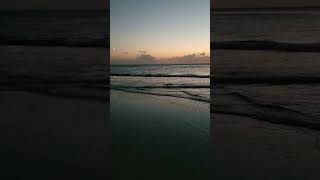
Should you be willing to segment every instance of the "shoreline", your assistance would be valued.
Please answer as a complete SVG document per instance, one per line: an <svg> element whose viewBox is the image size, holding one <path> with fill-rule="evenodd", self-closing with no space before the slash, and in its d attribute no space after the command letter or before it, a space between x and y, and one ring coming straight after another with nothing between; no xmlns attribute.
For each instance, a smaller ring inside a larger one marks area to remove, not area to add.
<svg viewBox="0 0 320 180"><path fill-rule="evenodd" d="M3 93L13 92L18 93L24 93L37 95L42 96L46 96L52 98L62 99L69 100L93 102L105 103L109 103L110 99L110 96L103 97L97 96L81 96L66 94L65 96L62 92L62 94L58 94L52 93L49 91L40 91L24 90L20 90L17 89L13 90L0 90L0 94ZM320 132L318 128L318 126L314 127L308 127L311 125L306 122L306 124L299 125L283 122L279 122L272 120L266 120L266 118L261 118L261 117L235 111L236 112L230 111L225 111L220 109L222 108L218 108L218 110L211 110L210 113L213 114L223 115L230 116L235 116L239 118L247 118L252 119L256 121L270 123L270 124L287 126L287 127L299 129L305 129L307 130ZM188 100L208 104L210 104L210 101L190 98L172 95L163 95L155 93L149 92L130 91L118 89L106 89L107 92L116 91L132 94L144 95L149 96L161 97L176 98L184 100ZM268 103L263 105L268 106ZM210 105L213 106L214 109L214 105Z"/></svg>
<svg viewBox="0 0 320 180"><path fill-rule="evenodd" d="M137 94L148 95L154 96L165 97L177 98L181 99L190 100L198 102L209 103L210 105L210 99L209 101L204 99L189 98L176 95L162 94L160 94L149 92L134 91L118 89L110 89L110 91L121 91L121 92Z"/></svg>
<svg viewBox="0 0 320 180"><path fill-rule="evenodd" d="M292 123L282 122L278 122L274 120L266 120L269 118L265 117L264 118L251 114L242 113L235 111L236 112L230 111L225 111L220 108L216 108L219 110L211 110L210 114L214 114L230 116L236 116L240 118L248 118L256 120L254 121L267 122L276 125L282 125L290 127L290 128L305 129L312 131L319 131L318 126L314 127L311 127L312 124L305 122L305 124L299 125L297 121L296 123L298 124ZM91 102L108 103L110 99L110 96L103 97L97 96L81 96L66 94L65 96L62 92L62 94L58 94L52 93L49 91L42 91L22 90L0 90L0 93L12 92L23 93L27 93L55 98L61 99L72 100L86 101ZM145 95L151 95L149 96L176 98L186 100L187 100L209 104L210 104L210 101L200 99L196 99L178 96L172 95L165 95L149 92L130 91L118 89L106 89L107 92L116 91L127 93ZM268 103L263 105L268 106ZM214 109L214 105L210 105L213 106ZM250 105L245 105L248 106Z"/></svg>

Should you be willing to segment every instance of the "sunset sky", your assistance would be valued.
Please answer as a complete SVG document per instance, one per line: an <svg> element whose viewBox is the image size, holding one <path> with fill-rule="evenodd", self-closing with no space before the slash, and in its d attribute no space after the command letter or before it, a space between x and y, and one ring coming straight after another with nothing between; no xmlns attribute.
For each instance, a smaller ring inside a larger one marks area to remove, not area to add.
<svg viewBox="0 0 320 180"><path fill-rule="evenodd" d="M112 63L159 63L200 63L209 62L210 42L210 0L204 0L138 0L134 1L130 0L113 0L110 5L111 11L111 32L110 36L111 40L111 59Z"/></svg>

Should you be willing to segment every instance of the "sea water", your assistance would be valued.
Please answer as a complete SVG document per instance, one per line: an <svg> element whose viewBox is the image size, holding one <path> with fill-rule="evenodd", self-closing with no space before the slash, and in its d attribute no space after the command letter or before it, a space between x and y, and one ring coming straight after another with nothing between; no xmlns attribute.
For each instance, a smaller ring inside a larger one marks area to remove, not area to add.
<svg viewBox="0 0 320 180"><path fill-rule="evenodd" d="M305 10L279 10L234 11L212 12L211 23L211 33L213 74L212 78L213 88L213 102L211 107L213 112L246 116L256 119L296 126L301 126L310 128L319 129L320 107L319 99L320 79L319 73L320 65L319 61L320 57L319 39L320 37L320 12L318 9L310 10Z"/></svg>
<svg viewBox="0 0 320 180"><path fill-rule="evenodd" d="M108 77L108 68L109 20L107 11L81 10L53 10L51 11L0 11L0 51L1 55L0 68L0 72L1 90L15 90L28 91L48 94L56 96L84 98L92 98L105 101L108 97L107 93Z"/></svg>
<svg viewBox="0 0 320 180"><path fill-rule="evenodd" d="M210 99L210 65L171 65L165 64L167 65L111 65L111 89L120 90L130 92L150 94L161 96L170 96L190 99L209 103Z"/></svg>

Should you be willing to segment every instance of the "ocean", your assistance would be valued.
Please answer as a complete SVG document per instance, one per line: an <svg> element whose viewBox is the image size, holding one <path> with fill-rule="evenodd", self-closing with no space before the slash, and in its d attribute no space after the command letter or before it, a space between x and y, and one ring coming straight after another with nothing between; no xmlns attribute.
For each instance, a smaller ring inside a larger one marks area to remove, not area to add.
<svg viewBox="0 0 320 180"><path fill-rule="evenodd" d="M320 67L320 24L318 20L320 19L320 10L302 10L273 10L231 11L223 11L211 12L211 25L212 71L213 99L211 108L214 113L232 114L249 117L260 120L300 127L304 127L314 129L320 129L320 105L319 101L320 79L319 71Z"/></svg>
<svg viewBox="0 0 320 180"><path fill-rule="evenodd" d="M59 11L0 11L0 47L1 59L0 64L1 90L12 90L27 91L46 94L55 96L90 99L105 101L108 99L107 86L109 82L108 71L109 64L108 60L109 52L109 20L107 11L72 11L63 10Z"/></svg>
<svg viewBox="0 0 320 180"><path fill-rule="evenodd" d="M263 41L267 40L276 42L307 43L317 43L320 36L320 25L318 20L320 15L320 10L289 10L262 10L240 11L220 11L212 12L211 25L211 41L221 42L222 41L243 41L252 40Z"/></svg>
<svg viewBox="0 0 320 180"><path fill-rule="evenodd" d="M149 94L160 96L167 96L183 98L199 101L210 103L210 65L111 65L111 89L119 90L129 92Z"/></svg>
<svg viewBox="0 0 320 180"><path fill-rule="evenodd" d="M98 10L57 10L45 11L28 10L24 11L1 11L0 14L1 25L0 34L0 45L14 45L37 46L57 46L80 47L108 47L109 41L109 26L108 11Z"/></svg>

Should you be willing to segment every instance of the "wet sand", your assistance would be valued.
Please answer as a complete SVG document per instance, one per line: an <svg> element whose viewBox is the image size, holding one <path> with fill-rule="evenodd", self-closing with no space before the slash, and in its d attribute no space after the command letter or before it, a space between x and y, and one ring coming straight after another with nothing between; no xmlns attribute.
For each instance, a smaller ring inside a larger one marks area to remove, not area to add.
<svg viewBox="0 0 320 180"><path fill-rule="evenodd" d="M23 177L53 179L67 179L71 178L86 179L98 179L110 176L111 152L108 120L108 103L85 100L60 98L23 92L0 92L1 116L1 140L2 144L1 153L2 177L19 178ZM129 177L148 177L174 179L181 177L192 179L197 175L197 179L205 178L207 153L205 148L208 144L207 140L209 121L203 122L209 115L201 115L209 109L209 104L179 98L165 97L111 91L111 97L113 116L123 117L117 122L113 122L112 127L117 127L113 131L115 149L119 156L115 154L114 158L118 158L114 167L120 167L113 173L119 179ZM221 114L212 114L211 133L213 147L209 155L212 156L209 174L219 179L319 179L320 147L319 143L318 132L302 128L270 123L245 117ZM128 109L125 114L124 108Z"/></svg>
<svg viewBox="0 0 320 180"><path fill-rule="evenodd" d="M180 98L121 92L112 90L111 93L111 114L112 124L113 172L114 179L166 179L170 180L183 179L207 179L208 173L207 169L208 167L209 133L210 123L209 104L201 102Z"/></svg>
<svg viewBox="0 0 320 180"><path fill-rule="evenodd" d="M76 99L69 99L23 92L2 92L0 94L0 102L1 106L0 110L1 118L0 124L1 142L1 177L5 179L108 179L111 174L111 163L110 128L108 118L108 103L99 101Z"/></svg>
<svg viewBox="0 0 320 180"><path fill-rule="evenodd" d="M216 114L212 114L211 134L212 136L212 158L211 165L212 171L211 176L218 179L240 179L253 180L257 179L264 180L275 180L298 179L312 180L320 178L319 169L320 153L319 136L319 132L306 129L270 123L249 118L231 115Z"/></svg>

